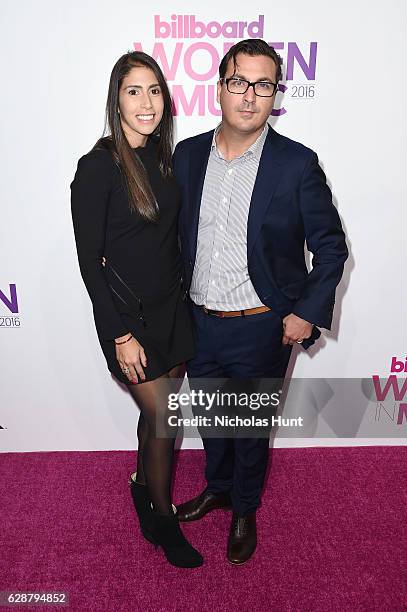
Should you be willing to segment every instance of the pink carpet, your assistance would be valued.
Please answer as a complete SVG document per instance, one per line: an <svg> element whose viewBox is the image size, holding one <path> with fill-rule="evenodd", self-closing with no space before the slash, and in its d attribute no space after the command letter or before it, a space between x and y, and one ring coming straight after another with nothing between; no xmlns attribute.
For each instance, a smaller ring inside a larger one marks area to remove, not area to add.
<svg viewBox="0 0 407 612"><path fill-rule="evenodd" d="M0 591L68 591L70 599L69 610L138 612L241 611L311 612L328 611L407 611L407 447L357 447L345 448L280 449L273 451L272 464L262 506L258 513L258 547L254 557L243 567L227 564L225 553L230 514L218 510L199 522L184 525L185 533L205 557L204 566L193 570L175 569L167 563L163 554L139 536L127 481L135 463L135 452L56 452L0 454L1 478L1 542ZM179 454L175 481L174 502L180 502L199 492L203 485L203 452L182 450ZM67 610L54 606L24 606L16 609Z"/></svg>

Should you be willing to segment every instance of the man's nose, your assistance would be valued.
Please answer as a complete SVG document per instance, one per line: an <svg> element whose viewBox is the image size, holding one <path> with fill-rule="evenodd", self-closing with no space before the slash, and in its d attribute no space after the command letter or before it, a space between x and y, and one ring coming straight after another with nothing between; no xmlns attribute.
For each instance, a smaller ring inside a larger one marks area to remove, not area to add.
<svg viewBox="0 0 407 612"><path fill-rule="evenodd" d="M247 102L253 103L255 101L256 95L254 91L254 87L253 85L249 85L248 89L245 93L244 96L244 100Z"/></svg>

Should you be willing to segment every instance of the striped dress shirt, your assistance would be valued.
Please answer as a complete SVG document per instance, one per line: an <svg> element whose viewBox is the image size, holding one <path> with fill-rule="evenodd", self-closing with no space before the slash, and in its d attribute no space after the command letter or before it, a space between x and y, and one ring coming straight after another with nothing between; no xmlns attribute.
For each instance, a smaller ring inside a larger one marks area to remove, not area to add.
<svg viewBox="0 0 407 612"><path fill-rule="evenodd" d="M211 309L228 311L252 308L263 305L253 286L248 273L247 256L247 227L250 202L262 152L268 131L267 122L262 132L248 150L235 159L228 161L222 155L217 146L216 137L221 127L219 123L214 133L202 194L199 220L196 257L190 291L191 299L197 304Z"/></svg>

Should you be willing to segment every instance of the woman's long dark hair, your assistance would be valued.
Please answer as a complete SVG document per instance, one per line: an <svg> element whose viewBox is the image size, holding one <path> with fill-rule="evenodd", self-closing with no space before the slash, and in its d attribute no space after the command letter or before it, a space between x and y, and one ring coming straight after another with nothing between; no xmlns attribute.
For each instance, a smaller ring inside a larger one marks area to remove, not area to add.
<svg viewBox="0 0 407 612"><path fill-rule="evenodd" d="M156 137L158 145L157 156L157 162L163 177L172 175L171 162L173 143L173 121L171 96L163 73L156 61L150 56L140 51L134 51L121 56L113 68L110 79L106 109L105 124L103 134L107 134L107 127L110 134L99 139L94 148L109 148L116 162L122 171L129 197L130 208L136 211L148 221L157 222L159 217L159 210L149 180L147 173L139 157L131 147L122 128L119 111L119 93L123 80L133 67L142 66L149 68L154 72L162 92L164 104L163 116L160 123L152 135Z"/></svg>

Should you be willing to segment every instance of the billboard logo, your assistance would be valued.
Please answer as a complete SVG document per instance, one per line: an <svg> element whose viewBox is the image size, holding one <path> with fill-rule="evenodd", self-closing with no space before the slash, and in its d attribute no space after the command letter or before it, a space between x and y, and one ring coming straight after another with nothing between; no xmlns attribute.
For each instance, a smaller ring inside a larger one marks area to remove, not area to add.
<svg viewBox="0 0 407 612"><path fill-rule="evenodd" d="M265 20L263 14L251 21L230 20L222 23L215 20L205 22L194 15L173 15L169 18L154 14L154 24L153 29L155 40L152 49L146 50L140 41L133 43L134 50L147 52L159 63L168 82L174 81L171 86L175 115L191 116L221 115L221 111L216 99L216 82L218 78L218 70L221 59L234 44L243 38L260 38L267 39L264 33ZM267 43L275 48L282 58L283 83L279 84L276 103L270 115L277 116L283 115L288 111L281 105L280 94L285 93L286 98L297 100L313 100L316 96L316 74L318 43L314 41L307 43L277 41ZM181 82L177 82L179 70L183 71Z"/></svg>
<svg viewBox="0 0 407 612"><path fill-rule="evenodd" d="M205 36L212 38L216 38L222 36L225 38L263 38L264 24L264 15L259 15L258 21L254 21L249 23L241 21L227 21L222 24L216 21L212 21L206 24L202 21L197 21L195 15L171 15L171 23L161 20L160 15L154 15L154 22L155 38L172 38L176 39L189 38L201 38Z"/></svg>
<svg viewBox="0 0 407 612"><path fill-rule="evenodd" d="M406 400L407 390L407 378L398 379L393 373L407 372L407 356L405 362L398 360L397 357L392 357L390 369L392 373L387 379L382 387L380 378L377 374L372 376L377 405L376 414L376 420L379 420L383 410L392 421L396 420L397 425L402 425L403 421L407 422L407 404ZM383 404L386 401L393 401L393 408L391 412L387 411Z"/></svg>
<svg viewBox="0 0 407 612"><path fill-rule="evenodd" d="M394 373L407 372L407 357L405 358L405 362L396 359L398 358L394 356L393 358L392 356L391 367L391 372Z"/></svg>

